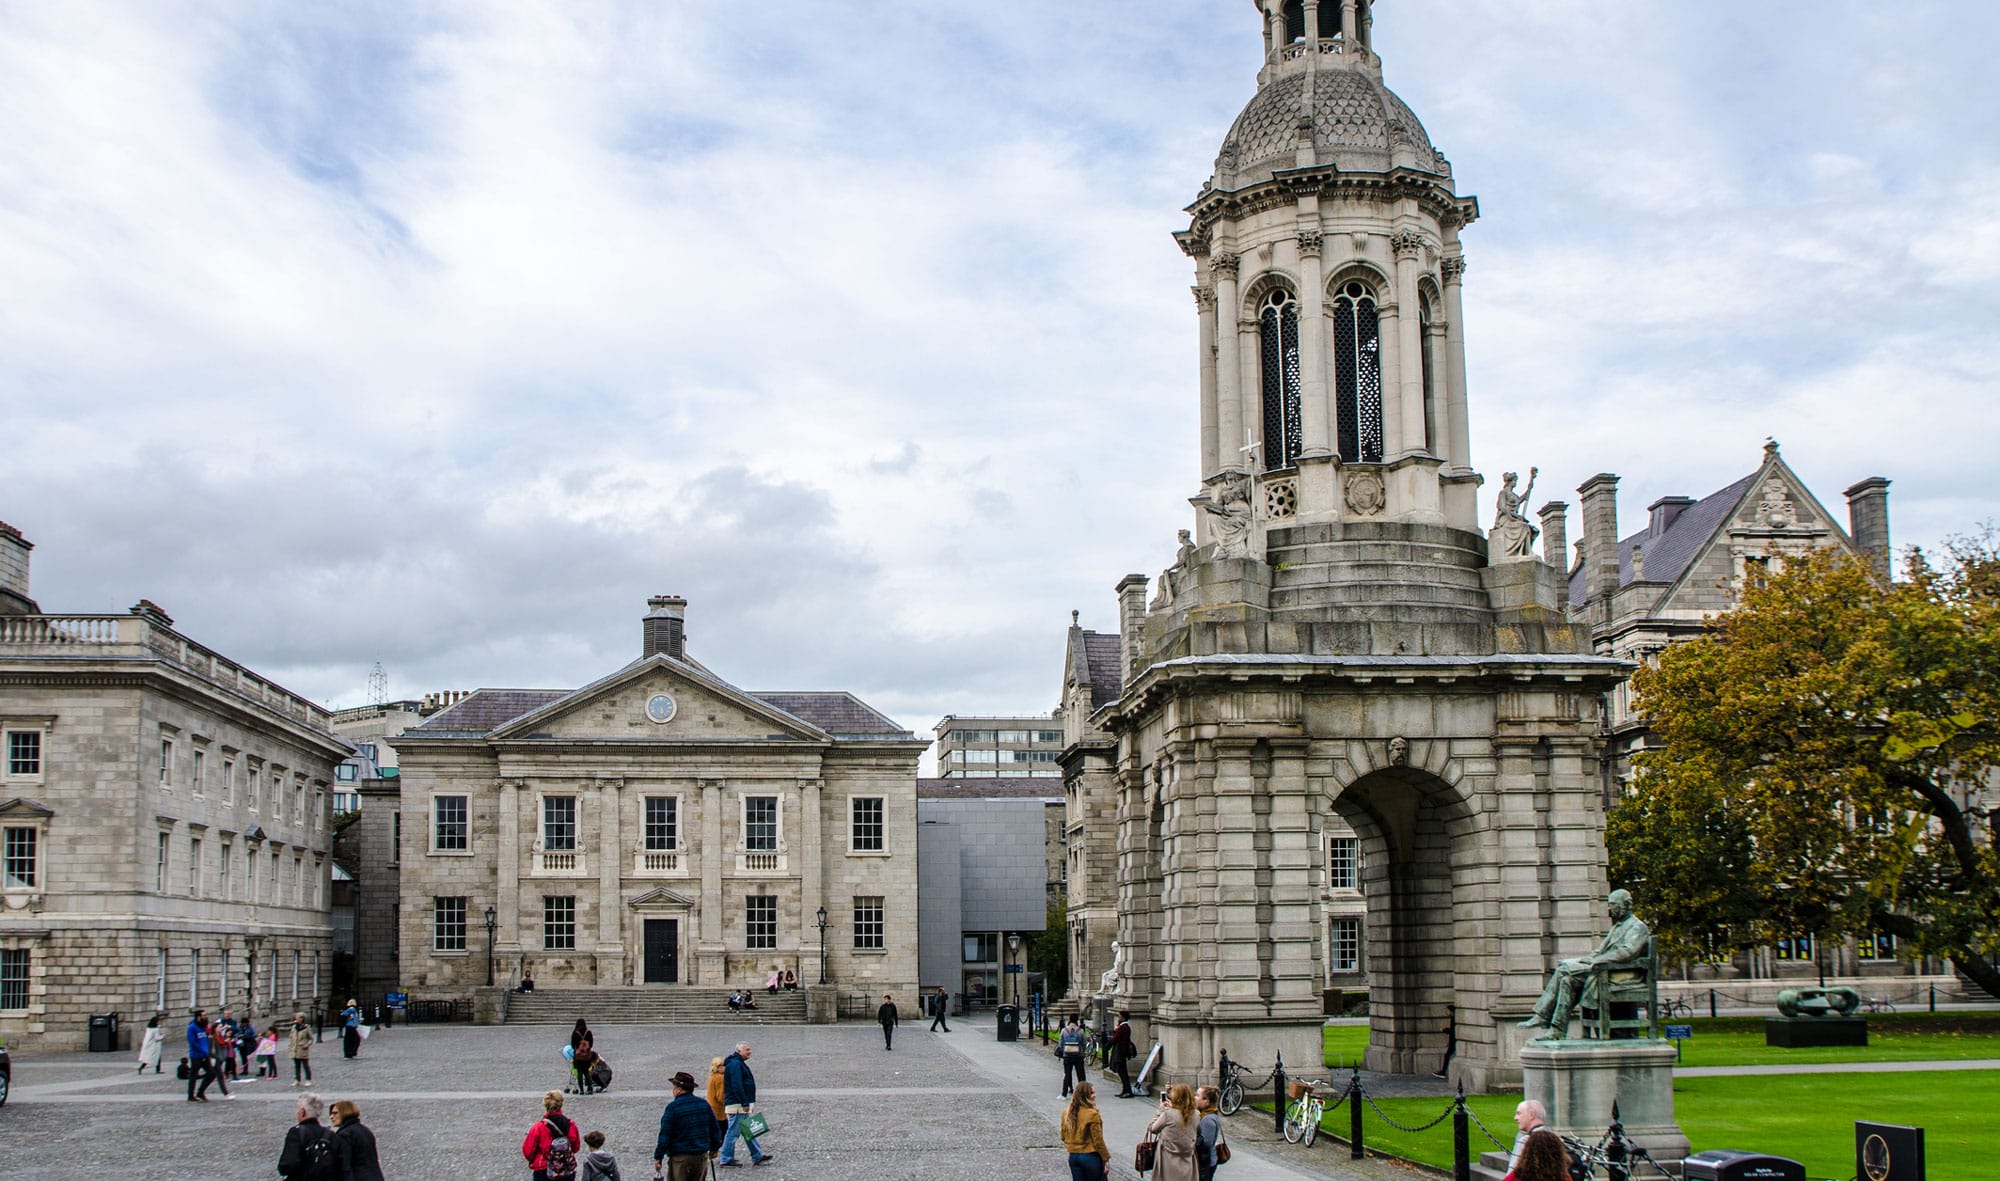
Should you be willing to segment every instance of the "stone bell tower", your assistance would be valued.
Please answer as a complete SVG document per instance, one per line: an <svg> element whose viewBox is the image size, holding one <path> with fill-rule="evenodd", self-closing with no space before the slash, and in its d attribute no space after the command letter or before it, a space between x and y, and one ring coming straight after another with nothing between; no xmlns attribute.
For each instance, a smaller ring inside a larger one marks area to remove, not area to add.
<svg viewBox="0 0 2000 1181"><path fill-rule="evenodd" d="M1101 962L1102 924L1071 931L1084 962L1076 980L1161 1040L1168 1082L1211 1074L1220 1050L1263 1071L1280 1052L1291 1069L1319 1070L1322 989L1366 971L1373 1069L1433 1072L1444 1058L1448 1006L1456 1006L1453 1076L1475 1089L1520 1084L1518 1017L1529 1010L1555 957L1584 953L1605 920L1600 703L1629 666L1597 655L1560 609L1567 554L1539 558L1522 504L1532 490L1504 480L1489 535L1477 521L1462 333L1460 232L1478 215L1412 110L1384 85L1368 0L1262 0L1254 5L1265 51L1255 94L1233 126L1177 240L1195 263L1202 411L1195 527L1147 601L1141 575L1121 581L1122 679L1116 700L1094 708L1064 755L1076 864L1115 864L1117 964Z"/></svg>

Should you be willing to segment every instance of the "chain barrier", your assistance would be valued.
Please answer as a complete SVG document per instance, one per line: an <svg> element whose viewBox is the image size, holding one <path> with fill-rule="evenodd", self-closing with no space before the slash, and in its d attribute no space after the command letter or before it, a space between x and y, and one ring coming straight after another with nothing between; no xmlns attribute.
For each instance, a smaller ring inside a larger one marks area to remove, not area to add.
<svg viewBox="0 0 2000 1181"><path fill-rule="evenodd" d="M1470 1123L1478 1128L1481 1133L1493 1144L1498 1148L1505 1150L1511 1148L1511 1144L1498 1139L1479 1119L1473 1110L1468 1104L1466 1111Z"/></svg>
<svg viewBox="0 0 2000 1181"><path fill-rule="evenodd" d="M1231 1063L1238 1067L1235 1073L1237 1082L1242 1085L1246 1092L1254 1091L1271 1083L1275 1078L1277 1071L1276 1066L1257 1082L1249 1082L1245 1077L1245 1072L1239 1063Z"/></svg>
<svg viewBox="0 0 2000 1181"><path fill-rule="evenodd" d="M1370 1109L1385 1123L1399 1131L1412 1134L1427 1131L1439 1125L1453 1114L1457 1106L1456 1100L1449 1103L1444 1111L1436 1118L1420 1126L1410 1126L1399 1123L1382 1111L1371 1096L1367 1095L1364 1090L1362 1097Z"/></svg>

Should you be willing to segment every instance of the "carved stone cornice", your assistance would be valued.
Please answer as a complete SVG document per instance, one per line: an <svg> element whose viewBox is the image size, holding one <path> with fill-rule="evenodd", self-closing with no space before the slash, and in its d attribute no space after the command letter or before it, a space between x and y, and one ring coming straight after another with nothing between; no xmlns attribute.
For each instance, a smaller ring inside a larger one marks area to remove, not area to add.
<svg viewBox="0 0 2000 1181"><path fill-rule="evenodd" d="M1209 265L1212 273L1232 279L1237 275L1239 268L1240 256L1233 252L1224 251L1211 254Z"/></svg>
<svg viewBox="0 0 2000 1181"><path fill-rule="evenodd" d="M1302 256L1311 257L1317 257L1322 253L1323 235L1320 231L1312 230L1301 230L1297 237L1299 251Z"/></svg>
<svg viewBox="0 0 2000 1181"><path fill-rule="evenodd" d="M1418 258L1426 247L1426 242L1421 234L1410 230L1402 230L1393 235L1391 242L1395 255L1399 258Z"/></svg>
<svg viewBox="0 0 2000 1181"><path fill-rule="evenodd" d="M1455 284L1461 281L1467 266L1466 259L1461 255L1444 258L1441 264L1440 268L1443 279L1447 284Z"/></svg>

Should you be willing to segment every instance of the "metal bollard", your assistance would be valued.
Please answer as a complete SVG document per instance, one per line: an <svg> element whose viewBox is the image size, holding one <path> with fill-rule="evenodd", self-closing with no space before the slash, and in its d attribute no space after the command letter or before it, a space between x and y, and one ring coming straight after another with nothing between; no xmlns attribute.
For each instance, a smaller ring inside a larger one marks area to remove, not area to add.
<svg viewBox="0 0 2000 1181"><path fill-rule="evenodd" d="M1287 1098L1286 1089L1286 1077L1280 1053L1273 1071L1274 1093L1274 1131L1282 1137Z"/></svg>
<svg viewBox="0 0 2000 1181"><path fill-rule="evenodd" d="M1936 1013L1936 986L1934 983L1929 986L1929 1012Z"/></svg>
<svg viewBox="0 0 2000 1181"><path fill-rule="evenodd" d="M1218 1089L1227 1083L1229 1072L1229 1059L1226 1048L1219 1050L1219 1064Z"/></svg>
<svg viewBox="0 0 2000 1181"><path fill-rule="evenodd" d="M1462 1083L1458 1087L1453 1118L1454 1150L1454 1181L1470 1181L1470 1154L1468 1118Z"/></svg>
<svg viewBox="0 0 2000 1181"><path fill-rule="evenodd" d="M1717 999L1716 990L1712 988L1709 991L1709 1009L1711 1018L1717 1017Z"/></svg>
<svg viewBox="0 0 2000 1181"><path fill-rule="evenodd" d="M1351 1075L1348 1102L1350 1109L1350 1158L1356 1160L1364 1159L1365 1151L1363 1139L1362 1103L1363 1099L1361 1086L1357 1067Z"/></svg>

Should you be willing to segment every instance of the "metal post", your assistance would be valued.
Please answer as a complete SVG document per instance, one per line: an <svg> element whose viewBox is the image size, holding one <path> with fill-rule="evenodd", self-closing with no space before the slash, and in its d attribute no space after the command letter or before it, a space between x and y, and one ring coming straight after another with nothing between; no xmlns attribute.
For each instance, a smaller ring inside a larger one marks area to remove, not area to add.
<svg viewBox="0 0 2000 1181"><path fill-rule="evenodd" d="M1454 1151L1454 1181L1470 1181L1470 1162L1469 1127L1462 1082L1457 1089L1453 1119Z"/></svg>
<svg viewBox="0 0 2000 1181"><path fill-rule="evenodd" d="M1282 1136L1287 1098L1286 1076L1282 1063L1282 1056L1280 1052L1273 1070L1274 1098L1274 1131Z"/></svg>
<svg viewBox="0 0 2000 1181"><path fill-rule="evenodd" d="M1226 1048L1219 1050L1219 1062L1218 1089L1227 1083L1229 1072L1229 1059Z"/></svg>
<svg viewBox="0 0 2000 1181"><path fill-rule="evenodd" d="M1929 1012L1936 1013L1936 986L1933 982L1929 987Z"/></svg>
<svg viewBox="0 0 2000 1181"><path fill-rule="evenodd" d="M1609 1181L1629 1181L1629 1174L1626 1164L1628 1157L1628 1149L1621 1122L1618 1102L1614 1098L1611 1121L1606 1139L1606 1164Z"/></svg>
<svg viewBox="0 0 2000 1181"><path fill-rule="evenodd" d="M1356 1160L1363 1159L1365 1154L1362 1112L1363 1095L1357 1067L1351 1075L1348 1102L1350 1109L1350 1158Z"/></svg>
<svg viewBox="0 0 2000 1181"><path fill-rule="evenodd" d="M1709 989L1709 1007L1711 1019L1717 1017L1717 994L1715 988Z"/></svg>

